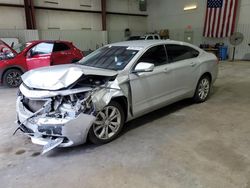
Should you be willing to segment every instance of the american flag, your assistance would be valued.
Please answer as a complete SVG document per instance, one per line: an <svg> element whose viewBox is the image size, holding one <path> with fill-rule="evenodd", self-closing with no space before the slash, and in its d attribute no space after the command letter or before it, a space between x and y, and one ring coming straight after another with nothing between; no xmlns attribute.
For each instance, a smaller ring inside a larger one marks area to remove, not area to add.
<svg viewBox="0 0 250 188"><path fill-rule="evenodd" d="M207 0L207 6L205 20L203 36L206 37L221 38L225 37L229 37L234 33L235 27L237 9L239 0Z"/></svg>

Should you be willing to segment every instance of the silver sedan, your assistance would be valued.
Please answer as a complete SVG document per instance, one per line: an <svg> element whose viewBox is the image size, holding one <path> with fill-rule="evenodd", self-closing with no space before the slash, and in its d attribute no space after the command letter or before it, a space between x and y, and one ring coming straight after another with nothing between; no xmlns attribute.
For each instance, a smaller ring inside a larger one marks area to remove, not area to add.
<svg viewBox="0 0 250 188"><path fill-rule="evenodd" d="M103 144L111 141L117 137L122 129L124 123L145 114L180 100L187 98L191 98L198 103L206 101L208 99L211 87L217 78L218 70L218 61L215 55L206 52L197 47L187 43L168 40L150 41L130 41L111 44L103 47L84 58L80 62L70 65L62 65L29 71L22 76L23 83L20 87L20 91L17 98L17 116L18 128L31 138L32 142L36 144L44 145L44 152L48 151L56 147L66 147L85 143L87 139L96 144Z"/></svg>

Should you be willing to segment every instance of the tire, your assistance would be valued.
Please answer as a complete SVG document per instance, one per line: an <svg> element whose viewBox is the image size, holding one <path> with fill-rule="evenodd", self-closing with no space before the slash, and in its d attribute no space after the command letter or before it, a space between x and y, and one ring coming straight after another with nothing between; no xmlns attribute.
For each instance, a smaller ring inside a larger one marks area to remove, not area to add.
<svg viewBox="0 0 250 188"><path fill-rule="evenodd" d="M19 86L22 82L21 78L22 72L20 70L16 69L11 69L7 71L6 71L3 76L3 81L4 85L10 88L14 88Z"/></svg>
<svg viewBox="0 0 250 188"><path fill-rule="evenodd" d="M102 111L98 112L96 116L96 120L93 124L89 131L88 137L91 142L95 144L100 145L105 144L117 138L123 127L125 119L125 117L123 109L120 104L114 101L111 101ZM113 117L117 116L116 117L116 118Z"/></svg>
<svg viewBox="0 0 250 188"><path fill-rule="evenodd" d="M193 98L194 102L196 103L200 103L205 102L208 98L210 94L211 88L211 80L209 76L205 75L201 77L197 85L194 97Z"/></svg>

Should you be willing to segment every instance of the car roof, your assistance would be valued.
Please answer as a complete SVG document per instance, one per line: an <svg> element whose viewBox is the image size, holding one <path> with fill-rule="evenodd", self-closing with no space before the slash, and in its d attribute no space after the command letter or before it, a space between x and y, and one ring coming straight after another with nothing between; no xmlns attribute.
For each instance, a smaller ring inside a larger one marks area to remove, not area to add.
<svg viewBox="0 0 250 188"><path fill-rule="evenodd" d="M169 40L141 40L129 41L119 42L107 45L108 46L123 46L135 48L145 48L156 45L165 44L175 44L191 46L194 48L198 48L193 45L185 42L171 40L167 39Z"/></svg>
<svg viewBox="0 0 250 188"><path fill-rule="evenodd" d="M68 41L56 40L32 40L34 41L29 41L29 43L35 43L48 42L59 42L68 43L72 43Z"/></svg>

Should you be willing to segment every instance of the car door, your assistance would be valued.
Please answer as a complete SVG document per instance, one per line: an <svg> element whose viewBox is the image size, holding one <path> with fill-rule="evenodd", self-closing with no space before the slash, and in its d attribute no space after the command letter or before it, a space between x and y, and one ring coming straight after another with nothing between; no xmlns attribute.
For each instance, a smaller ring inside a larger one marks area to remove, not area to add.
<svg viewBox="0 0 250 188"><path fill-rule="evenodd" d="M32 47L28 52L26 56L26 61L28 70L34 69L37 68L46 66L50 66L51 60L51 55L53 47L53 43L46 42L42 42Z"/></svg>
<svg viewBox="0 0 250 188"><path fill-rule="evenodd" d="M167 44L166 46L169 63L172 65L172 69L174 74L174 86L175 90L174 92L176 97L181 97L179 96L185 95L193 91L195 87L194 85L196 80L197 80L199 59L197 58L199 54L200 53L196 50L188 46L175 44Z"/></svg>
<svg viewBox="0 0 250 188"><path fill-rule="evenodd" d="M135 67L137 63L143 62L152 63L156 66L152 72L136 73L131 72L129 76L130 80L131 93L132 101L132 106L133 114L136 116L152 110L164 105L170 98L173 89L172 87L173 77L171 69L167 63L166 51L164 45L158 45L148 49L141 57L134 66Z"/></svg>
<svg viewBox="0 0 250 188"><path fill-rule="evenodd" d="M52 55L51 59L52 63L52 65L65 64L67 64L72 63L73 57L70 47L65 43L61 42L55 42Z"/></svg>

